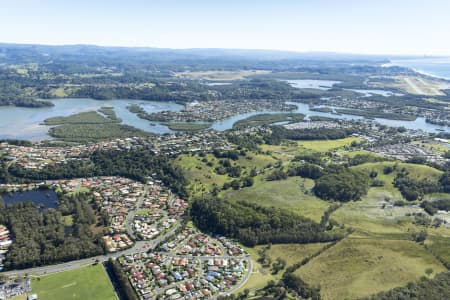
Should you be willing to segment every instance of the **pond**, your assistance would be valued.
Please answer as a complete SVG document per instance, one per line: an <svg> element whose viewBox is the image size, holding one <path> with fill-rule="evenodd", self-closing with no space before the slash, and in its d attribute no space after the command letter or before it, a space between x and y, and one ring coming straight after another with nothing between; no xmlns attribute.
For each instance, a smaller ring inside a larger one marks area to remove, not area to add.
<svg viewBox="0 0 450 300"><path fill-rule="evenodd" d="M2 194L1 196L5 204L14 204L14 203L30 201L34 203L36 206L44 208L52 208L56 209L58 206L58 197L56 193L52 190L48 189L43 190L37 189L39 190L34 190L18 192L6 193Z"/></svg>

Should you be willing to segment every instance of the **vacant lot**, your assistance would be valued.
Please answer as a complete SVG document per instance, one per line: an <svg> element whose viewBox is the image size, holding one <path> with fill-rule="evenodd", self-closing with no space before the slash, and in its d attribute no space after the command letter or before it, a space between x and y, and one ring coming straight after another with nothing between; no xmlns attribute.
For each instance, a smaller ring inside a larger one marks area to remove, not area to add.
<svg viewBox="0 0 450 300"><path fill-rule="evenodd" d="M308 264L299 269L294 273L313 286L320 286L323 299L354 299L404 285L411 281L415 281L426 275L425 271L428 267L433 269L433 275L445 271L441 263L425 250L423 246L411 241L401 240L355 239L345 239L309 262Z"/></svg>
<svg viewBox="0 0 450 300"><path fill-rule="evenodd" d="M274 244L267 252L268 257L270 257L273 263L278 257L283 258L286 262L286 267L288 267L315 253L324 247L328 243L314 243L312 244ZM257 262L258 256L259 258L258 251L266 246L259 246L252 248L245 248L251 255L253 267L253 271L248 281L238 292L242 291L245 289L249 289L253 291L263 288L270 280L277 280L281 279L284 269L275 275L272 274L270 268L263 268L261 264Z"/></svg>
<svg viewBox="0 0 450 300"><path fill-rule="evenodd" d="M293 159L296 155L313 154L324 153L330 151L341 149L350 146L352 142L360 142L361 138L349 137L341 139L333 140L324 140L302 141L292 141L283 143L280 145L269 145L265 144L261 146L262 150L267 151L271 151L273 156L284 161L288 161Z"/></svg>
<svg viewBox="0 0 450 300"><path fill-rule="evenodd" d="M235 179L226 174L220 175L215 172L215 168L219 165L219 159L215 158L212 154L208 154L204 157L187 155L179 155L175 161L175 165L181 168L185 176L189 182L189 188L194 196L201 196L201 193L210 192L215 183L218 187L222 187L225 182L229 182ZM230 163L234 165L242 167L242 176L248 176L251 169L255 168L258 171L263 169L267 166L276 162L277 161L270 156L261 154L256 154L252 152L248 152L246 157L240 156L238 160Z"/></svg>
<svg viewBox="0 0 450 300"><path fill-rule="evenodd" d="M301 178L302 177L291 177L285 180L275 181L256 181L254 186L236 191L229 191L225 193L225 197L233 201L243 200L259 204L260 205L271 207L271 206L288 209L310 218L316 221L319 221L324 212L328 208L329 203L314 196L310 191L314 184L313 180Z"/></svg>
<svg viewBox="0 0 450 300"><path fill-rule="evenodd" d="M351 145L353 141L354 142L361 142L362 140L363 139L353 137L349 137L347 138L332 140L322 140L304 141L300 141L299 140L298 145L304 148L312 150L321 152L325 152L336 149Z"/></svg>
<svg viewBox="0 0 450 300"><path fill-rule="evenodd" d="M199 79L215 81L224 81L239 80L249 76L255 75L268 74L272 71L258 70L239 70L237 71L210 71L188 72L184 72L176 73L175 76L180 77L186 77L195 79Z"/></svg>
<svg viewBox="0 0 450 300"><path fill-rule="evenodd" d="M77 269L39 277L32 279L32 293L36 293L39 299L48 300L74 299L85 300L116 300L116 297L108 277L102 265L99 265L82 267Z"/></svg>

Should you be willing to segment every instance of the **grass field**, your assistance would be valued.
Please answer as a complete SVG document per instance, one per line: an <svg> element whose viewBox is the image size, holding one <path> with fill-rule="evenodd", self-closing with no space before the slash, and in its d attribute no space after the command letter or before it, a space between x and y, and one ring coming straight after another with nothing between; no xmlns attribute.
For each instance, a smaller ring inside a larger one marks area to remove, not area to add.
<svg viewBox="0 0 450 300"><path fill-rule="evenodd" d="M335 246L327 250L294 273L314 287L320 285L323 299L354 299L396 287L405 285L409 282L418 280L421 276L425 276L425 271L428 267L433 269L433 274L445 271L445 267L420 245L411 241L397 240L359 239L348 238L340 242Z"/></svg>
<svg viewBox="0 0 450 300"><path fill-rule="evenodd" d="M386 197L393 198L392 194L380 188L371 188L367 196L363 197L360 201L345 203L337 210L332 214L332 218L338 222L354 229L356 235L367 237L392 237L406 239L410 238L410 233L407 232L412 220L412 217L405 217L405 213L409 213L423 211L419 208L408 206L382 207L382 203Z"/></svg>
<svg viewBox="0 0 450 300"><path fill-rule="evenodd" d="M372 171L376 171L378 175L377 175L376 179L383 181L385 184L382 189L390 194L390 197L395 200L395 199L399 200L403 199L398 189L393 186L392 182L393 182L398 171L404 168L409 172L409 177L416 180L422 180L427 179L434 180L438 180L442 173L443 172L428 166L415 164L392 162L377 162L375 163L367 163L363 164L353 167L353 169L362 171L368 174ZM383 170L387 165L392 167L396 166L396 170L389 174L384 174Z"/></svg>
<svg viewBox="0 0 450 300"><path fill-rule="evenodd" d="M363 140L362 139L354 137L349 137L347 138L340 139L334 140L325 140L303 141L298 141L298 145L304 148L320 152L325 152L336 149L341 148L346 146L350 146L352 142L360 142Z"/></svg>
<svg viewBox="0 0 450 300"><path fill-rule="evenodd" d="M72 270L39 277L32 279L32 293L36 293L38 295L38 299L47 300L75 299L84 300L116 300L116 297L108 277L102 265L101 264L93 266L91 265Z"/></svg>
<svg viewBox="0 0 450 300"><path fill-rule="evenodd" d="M27 300L27 298L26 294L24 294L10 298L7 299L9 300Z"/></svg>
<svg viewBox="0 0 450 300"><path fill-rule="evenodd" d="M297 155L306 154L323 153L334 150L341 150L345 147L350 146L353 141L360 142L361 138L350 137L341 139L333 140L325 140L303 141L284 143L280 145L269 145L265 144L261 146L263 151L271 151L273 156L284 161L288 161L292 159Z"/></svg>
<svg viewBox="0 0 450 300"><path fill-rule="evenodd" d="M376 88L392 88L401 90L406 93L418 95L423 95L434 96L443 95L445 94L441 91L448 88L448 84L441 80L437 79L424 78L421 76L396 76L391 78L395 79L391 83L381 82L371 82L371 87Z"/></svg>
<svg viewBox="0 0 450 300"><path fill-rule="evenodd" d="M440 235L436 235L432 233L427 237L426 244L433 253L446 260L446 261L450 261L450 238L449 236L441 233ZM448 234L448 228L447 230L447 234Z"/></svg>
<svg viewBox="0 0 450 300"><path fill-rule="evenodd" d="M315 183L312 180L299 177L291 177L285 180L275 181L270 181L260 180L255 182L254 186L235 191L225 191L223 194L224 197L233 201L242 200L255 203L264 206L285 208L317 221L319 221L325 210L329 207L329 203L316 197L309 192Z"/></svg>
<svg viewBox="0 0 450 300"><path fill-rule="evenodd" d="M392 162L378 162L376 163L367 163L353 167L354 169L369 173L373 170L378 173L377 178L386 184L382 187L373 187L369 189L368 194L359 201L344 203L338 210L333 213L332 218L338 222L354 229L356 234L366 237L382 237L407 239L411 236L409 230L419 230L411 224L412 218L405 215L424 211L422 209L411 205L403 206L383 206L387 199L391 202L405 200L397 188L394 187L392 183L398 171L404 168L409 171L409 176L417 180L425 180L423 179L438 180L442 172L433 168L421 165L402 163L398 163L395 171L389 174L383 174L383 168L386 166L393 166L397 163ZM426 195L426 199L442 198L438 195Z"/></svg>
<svg viewBox="0 0 450 300"><path fill-rule="evenodd" d="M197 155L193 156L189 155L179 155L175 161L175 165L181 168L185 176L189 181L189 188L194 195L200 195L204 192L209 192L215 184L220 187L226 182L228 182L234 179L225 174L226 175L219 175L214 170L218 165L218 159L211 154L208 154L203 158ZM246 157L240 156L238 160L231 163L242 167L242 173L244 176L248 175L251 169L254 168L260 170L264 168L268 165L276 162L277 161L270 156L261 154L257 154L249 152ZM207 162L202 161L205 159L213 165L208 167Z"/></svg>
<svg viewBox="0 0 450 300"><path fill-rule="evenodd" d="M286 267L288 267L302 260L302 259L315 253L325 246L328 243L316 243L312 244L276 244L272 245L270 250L267 251L267 255L271 258L273 262L279 257L283 258L286 262ZM270 280L278 280L281 278L283 271L280 271L277 275L272 275L269 268L264 268L256 261L259 257L258 250L264 246L259 246L252 248L245 248L251 256L253 267L253 272L245 285L238 290L238 292L242 291L245 289L249 289L253 291L263 288Z"/></svg>
<svg viewBox="0 0 450 300"><path fill-rule="evenodd" d="M402 77L397 77L398 83L398 87L411 94L424 95L434 96L441 95L445 95L441 90L441 86L438 80L425 79L420 77L404 76L400 76Z"/></svg>
<svg viewBox="0 0 450 300"><path fill-rule="evenodd" d="M323 299L355 299L403 285L427 275L424 271L428 268L434 269L431 277L446 270L433 254L438 255L446 260L450 260L450 242L448 228L442 226L438 228L427 228L428 237L425 243L429 249L411 240L412 233L425 229L413 224L414 217L406 215L424 211L420 207L411 205L399 206L382 205L389 201L404 200L400 192L393 185L394 177L403 169L407 170L410 177L416 180L437 180L443 172L427 166L390 161L374 162L351 167L369 174L372 170L377 172L377 179L384 182L384 187L371 187L366 195L361 200L344 203L331 215L331 219L354 230L352 234L311 261L297 270L295 274L312 286L320 286ZM233 201L243 200L269 207L281 207L318 221L331 203L315 197L311 191L314 185L314 180L297 177L291 177L285 180L269 181L264 180L272 170L266 170L265 174L260 174L255 177L253 186L237 190L229 189L218 194L221 198ZM355 137L336 140L306 141L285 142L281 145L261 145L262 150L271 153L257 154L249 151L246 158L241 156L230 164L242 166L242 176L247 176L253 167L260 171L269 165L281 161L285 169L296 155L309 154L324 156L324 152L333 151L342 156L354 157L359 154L379 156L362 150L348 152L347 147L354 141L361 141ZM216 184L220 187L225 183L235 179L225 175L217 175L214 170L219 164L219 159L208 153L205 157L186 155L179 156L175 161L183 170L190 183L189 187L195 195L207 192ZM289 266L320 250L325 244L288 244L286 245L272 245L267 254L274 261L281 256ZM250 295L262 288L271 280L277 281L281 278L283 270L274 276L269 268L264 268L257 262L259 249L264 246L258 246L254 248L246 248L252 259L253 271L247 283L236 292L250 289ZM424 197L428 200L450 197L446 194L431 194ZM396 167L391 174L384 174L383 169L387 166Z"/></svg>
<svg viewBox="0 0 450 300"><path fill-rule="evenodd" d="M183 155L179 155L175 161L175 165L181 168L185 176L189 182L189 188L194 195L198 195L202 193L202 191L209 191L212 187L214 183L221 186L230 179L225 175L220 175L215 173L213 167L206 166L206 163L202 162L200 156ZM214 159L212 155L208 155L205 157L209 160L213 161Z"/></svg>
<svg viewBox="0 0 450 300"><path fill-rule="evenodd" d="M196 79L210 80L217 81L222 81L239 80L249 76L255 75L268 74L272 71L258 70L239 70L237 71L209 71L187 72L183 72L175 73L175 76L180 77L186 77Z"/></svg>
<svg viewBox="0 0 450 300"><path fill-rule="evenodd" d="M413 144L414 144L433 152L434 153L438 154L442 154L448 151L450 151L450 147L446 146L444 143L432 141L414 141L410 143Z"/></svg>

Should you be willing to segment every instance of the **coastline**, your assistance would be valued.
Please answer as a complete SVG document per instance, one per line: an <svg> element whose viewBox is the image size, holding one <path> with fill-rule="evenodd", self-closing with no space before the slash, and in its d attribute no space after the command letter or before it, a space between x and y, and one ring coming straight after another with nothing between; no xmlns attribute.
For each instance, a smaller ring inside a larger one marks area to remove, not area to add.
<svg viewBox="0 0 450 300"><path fill-rule="evenodd" d="M381 66L384 67L396 66L410 69L417 73L428 76L438 79L447 80L445 81L450 81L450 62L448 65L449 71L449 75L444 75L436 74L435 72L412 66L409 64L402 64L401 61L403 60L390 60L389 63L382 64ZM423 60L418 60L416 61L420 63ZM412 61L410 60L404 60L407 61ZM438 65L437 62L436 65Z"/></svg>

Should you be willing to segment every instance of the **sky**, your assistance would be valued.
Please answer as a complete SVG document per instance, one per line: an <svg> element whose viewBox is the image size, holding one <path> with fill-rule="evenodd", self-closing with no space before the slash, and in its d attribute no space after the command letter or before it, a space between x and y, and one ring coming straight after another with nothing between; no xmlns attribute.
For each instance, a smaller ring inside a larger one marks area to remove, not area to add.
<svg viewBox="0 0 450 300"><path fill-rule="evenodd" d="M300 51L315 51L374 54L450 55L450 0L256 0L229 0L223 1L207 0L74 0L0 0L0 43L63 44L89 44L109 46L138 46L168 48L220 48L265 49Z"/></svg>

